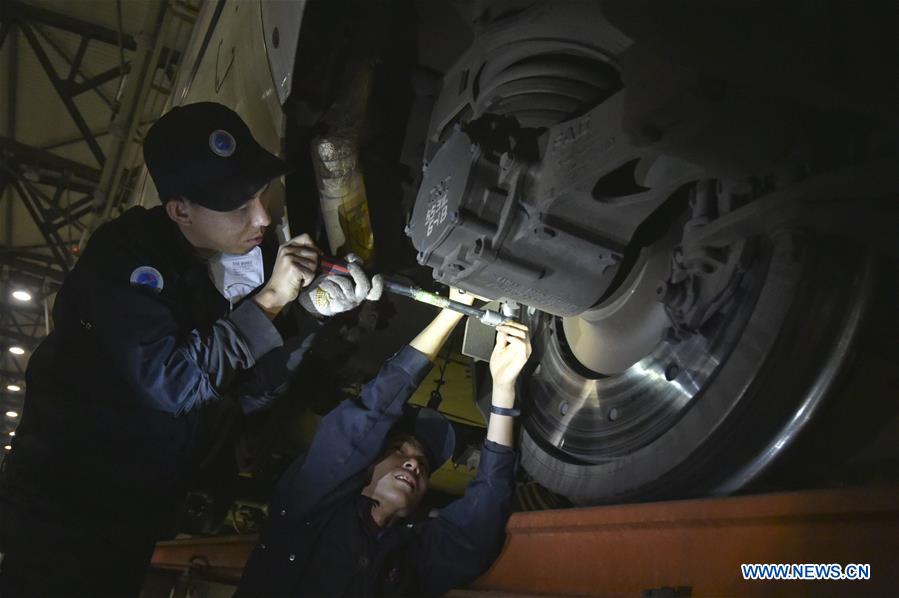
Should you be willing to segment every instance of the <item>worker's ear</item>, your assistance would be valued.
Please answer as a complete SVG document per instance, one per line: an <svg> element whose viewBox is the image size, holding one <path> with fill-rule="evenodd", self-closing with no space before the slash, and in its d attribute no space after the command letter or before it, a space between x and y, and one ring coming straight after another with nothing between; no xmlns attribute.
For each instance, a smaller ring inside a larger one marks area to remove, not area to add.
<svg viewBox="0 0 899 598"><path fill-rule="evenodd" d="M191 206L189 201L183 198L174 198L167 201L164 206L168 215L175 223L187 226L192 225L191 210Z"/></svg>

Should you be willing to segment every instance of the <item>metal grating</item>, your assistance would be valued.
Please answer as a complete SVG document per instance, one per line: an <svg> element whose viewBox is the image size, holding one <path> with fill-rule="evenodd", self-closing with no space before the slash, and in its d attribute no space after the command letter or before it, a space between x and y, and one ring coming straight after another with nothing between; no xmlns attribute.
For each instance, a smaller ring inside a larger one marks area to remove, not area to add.
<svg viewBox="0 0 899 598"><path fill-rule="evenodd" d="M92 0L86 3L63 0L6 0L0 4L0 243L0 440L6 440L19 419L4 414L9 411L20 413L25 389L24 371L30 353L52 327L51 302L91 231L106 218L117 216L140 168L140 152L136 150L147 126L163 112L202 0L129 2L125 0ZM28 290L33 299L24 303L11 298L13 290ZM10 353L11 347L22 347L24 355ZM129 139L116 131L134 132Z"/></svg>

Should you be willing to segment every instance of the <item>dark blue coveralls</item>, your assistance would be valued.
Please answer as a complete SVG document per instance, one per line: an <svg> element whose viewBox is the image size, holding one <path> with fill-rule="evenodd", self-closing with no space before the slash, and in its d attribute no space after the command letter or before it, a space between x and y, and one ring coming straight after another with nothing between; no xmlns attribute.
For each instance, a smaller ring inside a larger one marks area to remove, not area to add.
<svg viewBox="0 0 899 598"><path fill-rule="evenodd" d="M359 493L369 482L370 468L378 459L388 434L403 412L403 406L430 370L430 361L421 353L408 345L384 365L377 377L365 386L358 400L345 401L323 419L308 453L292 465L279 482L270 509L270 518L247 564L237 595L243 597L294 596L435 596L470 583L490 566L501 551L511 503L515 454L511 448L488 441L482 450L478 474L462 497L439 511L438 517L419 523L399 523L382 530L371 521L371 501Z"/></svg>
<svg viewBox="0 0 899 598"><path fill-rule="evenodd" d="M137 595L156 540L171 535L202 447L204 405L228 397L246 413L266 406L285 386L310 343L317 324L311 316L283 313L284 322L271 322L254 302L245 300L232 309L211 282L206 264L160 207L149 210L137 207L98 229L59 292L53 310L55 328L33 353L27 368L24 412L0 478L0 552L7 553L0 568L0 595ZM149 265L163 278L160 292L131 283L132 273Z"/></svg>

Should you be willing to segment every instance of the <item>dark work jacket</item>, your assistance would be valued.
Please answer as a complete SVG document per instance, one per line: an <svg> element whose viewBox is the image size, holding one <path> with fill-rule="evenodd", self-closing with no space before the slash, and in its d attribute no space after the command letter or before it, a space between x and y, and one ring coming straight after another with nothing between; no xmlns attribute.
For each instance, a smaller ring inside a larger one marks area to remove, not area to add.
<svg viewBox="0 0 899 598"><path fill-rule="evenodd" d="M438 517L419 523L400 523L379 531L370 520L370 502L359 494L368 483L369 467L378 459L382 446L407 401L429 371L431 365L423 354L408 346L387 362L375 379L365 386L357 401L345 401L323 419L307 455L293 463L279 482L270 509L270 518L245 568L237 594L241 597L298 596L425 596L440 595L451 589L467 585L488 568L501 551L513 488L514 450L488 441L483 448L477 478L469 485L464 496L439 511Z"/></svg>
<svg viewBox="0 0 899 598"><path fill-rule="evenodd" d="M312 338L310 333L284 337L253 301L244 301L232 309L210 281L206 266L161 207L148 210L137 207L98 229L59 292L53 310L55 328L34 351L27 368L24 412L0 479L0 551L13 552L53 541L36 533L35 519L82 530L106 544L139 550L170 534L198 459L202 407L228 396L247 412L263 407L284 389ZM164 279L161 292L130 284L132 273L141 266L154 267Z"/></svg>

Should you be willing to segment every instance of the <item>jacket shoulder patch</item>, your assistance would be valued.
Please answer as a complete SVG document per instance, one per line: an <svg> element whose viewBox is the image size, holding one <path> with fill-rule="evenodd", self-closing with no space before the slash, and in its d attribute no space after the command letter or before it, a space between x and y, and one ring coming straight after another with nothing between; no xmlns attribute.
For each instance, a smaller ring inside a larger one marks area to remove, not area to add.
<svg viewBox="0 0 899 598"><path fill-rule="evenodd" d="M137 286L144 287L159 294L164 288L164 280L162 274L156 269L150 266L140 266L132 271L130 277L130 282L132 286Z"/></svg>

